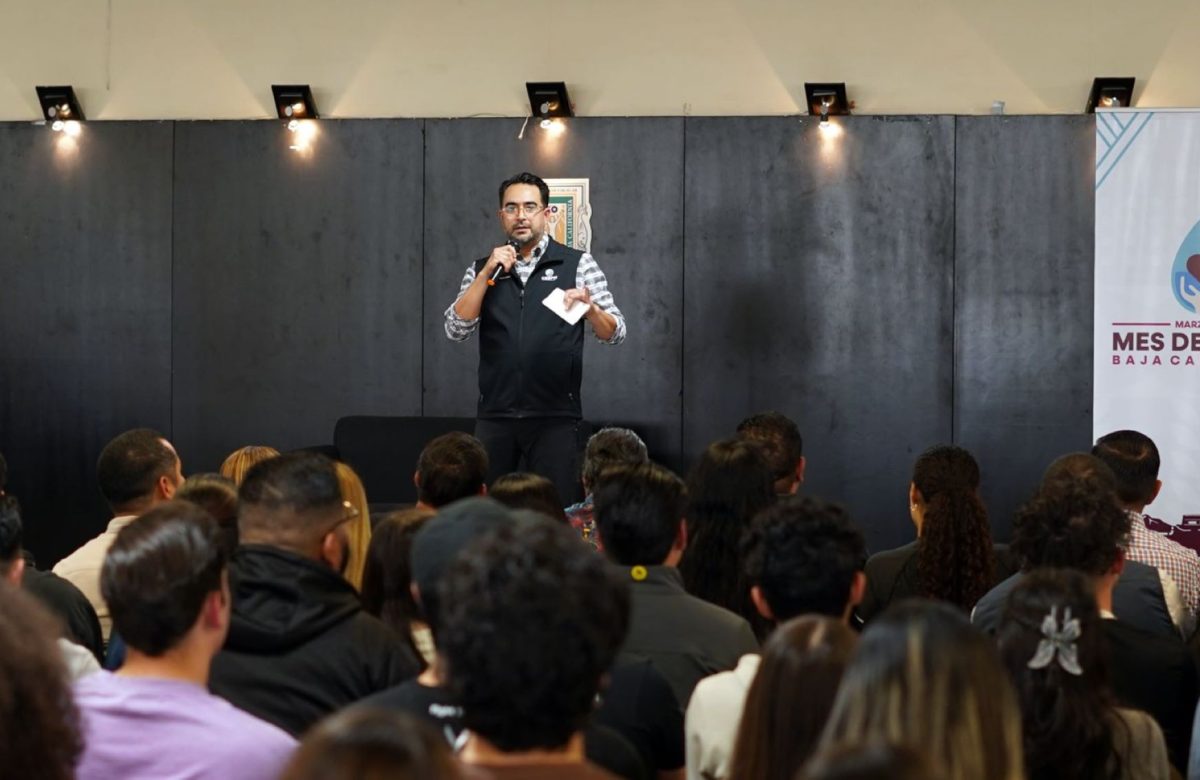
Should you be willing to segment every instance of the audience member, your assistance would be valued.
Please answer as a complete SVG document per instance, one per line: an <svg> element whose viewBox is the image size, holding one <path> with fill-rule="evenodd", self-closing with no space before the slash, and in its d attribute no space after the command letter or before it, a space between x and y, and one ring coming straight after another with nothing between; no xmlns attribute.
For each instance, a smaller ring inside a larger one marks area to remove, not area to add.
<svg viewBox="0 0 1200 780"><path fill-rule="evenodd" d="M186 478L174 497L196 505L208 512L217 523L221 533L222 543L227 555L231 556L238 543L237 516L237 486L231 479L216 473L202 473L192 475Z"/></svg>
<svg viewBox="0 0 1200 780"><path fill-rule="evenodd" d="M418 506L435 509L461 499L486 494L486 480L489 466L488 455L481 442L472 435L461 432L451 432L437 437L430 441L421 452L413 479L418 492Z"/></svg>
<svg viewBox="0 0 1200 780"><path fill-rule="evenodd" d="M516 514L489 497L476 497L457 501L445 507L422 527L413 540L411 558L412 592L435 645L435 660L418 676L364 700L362 706L405 712L422 719L440 732L451 746L458 747L466 736L462 708L448 685L446 664L436 653L442 610L439 587L445 573L466 547L492 530L519 522ZM585 750L588 759L623 777L642 777L646 769L631 743L623 738L623 733L594 724L585 730ZM664 718L661 707L653 700L637 701L640 717L670 723L670 710ZM627 673L614 671L609 688L632 691ZM606 700L598 713L603 714L608 705ZM677 711L679 707L671 698L670 706Z"/></svg>
<svg viewBox="0 0 1200 780"><path fill-rule="evenodd" d="M372 533L370 509L364 485L356 472L348 465L342 462L335 463L341 496L357 513L354 519L347 523L346 529L349 542L348 556L343 575L359 592L362 588L363 574Z"/></svg>
<svg viewBox="0 0 1200 780"><path fill-rule="evenodd" d="M593 490L604 470L612 467L639 465L649 462L648 450L642 439L633 430L617 427L606 427L595 433L588 439L583 458L581 480L585 496L583 500L566 508L565 513L568 521L590 545L598 549L602 546L595 527Z"/></svg>
<svg viewBox="0 0 1200 780"><path fill-rule="evenodd" d="M260 462L280 455L279 451L269 446L256 446L252 445L239 448L226 457L219 469L220 474L232 480L239 488L246 475L253 466Z"/></svg>
<svg viewBox="0 0 1200 780"><path fill-rule="evenodd" d="M1116 495L1121 506L1131 517L1131 535L1125 551L1126 559L1152 566L1171 581L1179 590L1187 616L1175 620L1183 626L1185 636L1190 636L1200 607L1200 559L1196 552L1148 528L1145 507L1153 502L1161 490L1162 482L1158 478L1160 458L1156 444L1147 436L1134 430L1121 430L1106 435L1097 440L1091 453L1112 469L1116 482Z"/></svg>
<svg viewBox="0 0 1200 780"><path fill-rule="evenodd" d="M621 654L625 661L650 661L669 682L680 705L686 706L698 681L709 674L734 668L742 654L757 652L758 643L748 623L738 615L687 593L677 567L688 544L689 525L683 519L687 493L681 480L662 466L649 463L639 466L607 469L594 491L596 522L608 557L622 569L632 586L632 612L630 630Z"/></svg>
<svg viewBox="0 0 1200 780"><path fill-rule="evenodd" d="M354 709L328 717L307 733L279 780L459 780L466 778L446 743L424 723L403 713L364 709Z"/></svg>
<svg viewBox="0 0 1200 780"><path fill-rule="evenodd" d="M69 642L85 649L98 663L103 657L104 645L100 625L94 609L86 597L75 585L51 572L39 570L34 566L31 555L22 547L24 525L18 500L0 490L0 577L6 578L36 599L57 618L62 627L60 642ZM68 665L74 675L94 668L71 647L67 647L68 662L73 660L79 663ZM0 463L0 469L7 468Z"/></svg>
<svg viewBox="0 0 1200 780"><path fill-rule="evenodd" d="M1132 626L1169 639L1179 639L1182 633L1171 615L1183 613L1182 600L1169 577L1164 578L1158 570L1139 562L1125 561L1120 576L1112 593L1112 610L1117 617ZM973 624L990 634L996 633L1007 595L1025 573L1037 568L1053 568L1074 567L1063 558L1065 552L1070 559L1070 553L1052 545L1042 546L1027 544L1020 554L1014 545L1010 551L1020 569L1018 573L1001 582L978 601L971 615ZM1110 468L1096 457L1085 453L1072 453L1056 459L1048 468L1043 477L1039 492L1064 485L1075 485L1098 496L1102 496L1116 506L1115 479ZM1178 605L1178 609L1168 606L1168 601Z"/></svg>
<svg viewBox="0 0 1200 780"><path fill-rule="evenodd" d="M496 479L489 489L488 495L511 509L525 509L537 512L555 521L566 524L567 520L562 502L557 489L552 481L543 476L527 472L515 472Z"/></svg>
<svg viewBox="0 0 1200 780"><path fill-rule="evenodd" d="M819 753L798 776L796 780L944 780L942 775L934 771L925 755L914 748L881 741L856 744L835 745Z"/></svg>
<svg viewBox="0 0 1200 780"><path fill-rule="evenodd" d="M629 624L630 592L605 562L588 551L571 531L545 520L519 528L506 524L467 547L445 573L439 589L442 608L438 645L448 665L450 689L463 709L463 720L470 734L461 754L465 762L487 768L495 778L604 778L613 776L585 760L582 732L590 719L601 679L613 664Z"/></svg>
<svg viewBox="0 0 1200 780"><path fill-rule="evenodd" d="M430 631L415 601L412 584L411 554L414 537L436 513L430 508L412 507L389 513L375 526L367 553L361 596L364 610L382 621L404 640L412 643L412 649L417 652L426 666L434 663L434 645Z"/></svg>
<svg viewBox="0 0 1200 780"><path fill-rule="evenodd" d="M1024 777L1020 715L1015 694L993 645L971 626L960 610L941 602L911 600L893 606L868 625L845 673L822 739L822 748L841 743L892 741L913 746L927 755L935 771L950 780L1020 780Z"/></svg>
<svg viewBox="0 0 1200 780"><path fill-rule="evenodd" d="M81 712L85 747L77 769L79 780L122 778L130 780L188 776L254 780L277 776L295 747L294 740L278 728L246 714L206 690L212 658L223 644L229 624L229 598L225 553L218 525L207 512L188 502L174 501L152 509L119 531L105 558L101 575L101 591L110 607L114 626L127 645L126 658L120 673L99 672L75 682L74 695Z"/></svg>
<svg viewBox="0 0 1200 780"><path fill-rule="evenodd" d="M1024 722L1024 756L1029 780L1054 780L1065 777L1125 779L1141 778L1167 780L1170 771L1163 734L1149 714L1117 707L1109 684L1106 644L1091 582L1080 572L1045 569L1030 573L1009 595L998 637L1001 656L1015 684Z"/></svg>
<svg viewBox="0 0 1200 780"><path fill-rule="evenodd" d="M917 540L902 547L874 554L866 563L867 589L857 614L866 622L895 601L915 596L944 601L969 612L978 600L1001 580L1013 574L999 560L993 545L987 512L979 496L980 470L974 457L965 448L943 445L927 449L916 461L909 489L910 516L916 528Z"/></svg>
<svg viewBox="0 0 1200 780"><path fill-rule="evenodd" d="M803 452L803 441L796 423L779 412L770 411L753 415L743 420L737 427L736 432L739 439L760 443L774 478L774 491L779 496L795 495L804 481L806 462Z"/></svg>
<svg viewBox="0 0 1200 780"><path fill-rule="evenodd" d="M22 552L23 527L17 498L0 494L0 581L5 582L15 588L22 588L28 571ZM69 678L75 679L99 670L99 659L93 651L74 642L57 631L59 650L65 663ZM67 589L71 584L58 580ZM99 636L98 624L94 635ZM90 610L90 606L84 601L84 605ZM40 600L38 594L31 594ZM91 621L95 621L94 612Z"/></svg>
<svg viewBox="0 0 1200 780"><path fill-rule="evenodd" d="M846 625L865 588L863 569L866 546L862 535L842 508L813 498L787 497L756 515L742 541L741 556L754 603L762 616L773 624L808 614L831 616ZM688 777L696 780L729 777L731 757L745 700L760 666L759 654L743 655L734 670L711 675L698 683L687 708L686 733Z"/></svg>
<svg viewBox="0 0 1200 780"><path fill-rule="evenodd" d="M0 582L0 767L5 777L44 780L75 780L74 766L84 746L79 733L78 713L73 703L61 654L55 649L56 633L52 618L34 599L6 582Z"/></svg>
<svg viewBox="0 0 1200 780"><path fill-rule="evenodd" d="M1140 629L1113 613L1113 591L1124 566L1123 549L1131 524L1131 517L1114 502L1110 494L1096 491L1090 483L1062 478L1046 483L1038 495L1019 510L1014 520L1012 550L1023 561L1036 561L1038 566L1076 570L1090 578L1102 621L1114 693L1122 706L1144 710L1154 717L1164 734L1172 763L1179 768L1186 768L1193 712L1199 695L1196 666L1179 638L1160 636Z"/></svg>
<svg viewBox="0 0 1200 780"><path fill-rule="evenodd" d="M712 443L688 476L688 505L685 515L688 522L688 546L678 566L688 593L746 618L758 637L764 636L769 626L761 617L750 600L749 587L738 556L738 547L741 536L756 514L775 500L774 479L761 447L756 443L733 439Z"/></svg>
<svg viewBox="0 0 1200 780"><path fill-rule="evenodd" d="M857 641L857 635L840 619L810 615L794 619L780 626L764 645L762 663L746 698L730 763L729 776L741 780L792 780L814 751L829 715L843 673Z"/></svg>
<svg viewBox="0 0 1200 780"><path fill-rule="evenodd" d="M106 642L112 629L108 608L100 594L99 583L100 569L107 551L119 531L140 514L173 497L183 480L180 460L171 444L157 431L141 428L124 432L108 443L101 453L97 465L97 474L101 492L114 514L103 532L54 565L53 572L74 584L87 598L95 610L101 626L103 638Z"/></svg>
<svg viewBox="0 0 1200 780"><path fill-rule="evenodd" d="M297 735L325 715L363 697L414 676L420 668L416 657L386 625L363 611L357 593L341 575L348 560L349 541L345 527L358 513L341 498L334 462L320 454L293 453L262 461L247 473L239 493L239 529L241 544L231 561L232 616L227 644L214 660L211 688L234 704Z"/></svg>

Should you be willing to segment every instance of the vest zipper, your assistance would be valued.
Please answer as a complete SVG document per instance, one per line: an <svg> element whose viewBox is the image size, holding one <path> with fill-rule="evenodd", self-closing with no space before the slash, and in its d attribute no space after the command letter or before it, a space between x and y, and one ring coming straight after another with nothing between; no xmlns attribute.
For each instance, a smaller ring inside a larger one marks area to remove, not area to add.
<svg viewBox="0 0 1200 780"><path fill-rule="evenodd" d="M519 304L520 308L518 328L518 355L524 356L523 347L524 302L525 292L525 288L523 284L519 288ZM519 409L521 400L524 399L524 368L520 368L519 393L517 405ZM523 417L522 413L518 412L518 418Z"/></svg>

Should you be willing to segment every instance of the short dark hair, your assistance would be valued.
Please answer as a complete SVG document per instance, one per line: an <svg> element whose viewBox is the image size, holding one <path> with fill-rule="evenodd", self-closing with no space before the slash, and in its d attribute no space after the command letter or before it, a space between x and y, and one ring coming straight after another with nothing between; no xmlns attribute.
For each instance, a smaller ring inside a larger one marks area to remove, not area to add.
<svg viewBox="0 0 1200 780"><path fill-rule="evenodd" d="M109 442L101 452L97 465L97 476L102 495L113 510L117 511L149 495L161 476L173 473L178 459L177 455L165 444L166 438L155 429L139 428L124 432Z"/></svg>
<svg viewBox="0 0 1200 780"><path fill-rule="evenodd" d="M434 507L440 507L457 500L478 494L485 483L489 466L488 455L481 442L472 435L461 432L450 432L437 437L430 441L420 453L417 466L418 497L421 502Z"/></svg>
<svg viewBox="0 0 1200 780"><path fill-rule="evenodd" d="M310 542L327 532L325 513L343 504L334 461L322 454L311 452L294 452L267 459L256 464L247 472L239 490L239 535L244 536L250 534L285 544Z"/></svg>
<svg viewBox="0 0 1200 780"><path fill-rule="evenodd" d="M1058 480L1043 486L1037 495L1019 509L1014 520L1011 548L1023 571L1046 567L1073 569L1095 576L1104 574L1118 558L1131 530L1131 517L1116 504L1111 493L1099 491L1086 480Z"/></svg>
<svg viewBox="0 0 1200 780"><path fill-rule="evenodd" d="M0 576L6 575L21 554L22 546L23 527L19 503L15 497L5 495L0 497Z"/></svg>
<svg viewBox="0 0 1200 780"><path fill-rule="evenodd" d="M202 473L189 476L175 493L175 498L193 503L208 512L218 524L227 554L231 555L238 543L237 515L238 511L238 488L233 480L218 473Z"/></svg>
<svg viewBox="0 0 1200 780"><path fill-rule="evenodd" d="M776 480L784 479L794 475L796 466L803 454L803 443L801 434L795 422L781 413L772 410L747 417L737 427L736 431L738 438L759 442Z"/></svg>
<svg viewBox="0 0 1200 780"><path fill-rule="evenodd" d="M422 720L410 714L362 706L348 709L324 719L306 734L281 776L281 780L325 780L329 778L388 778L392 780L456 780L461 776L446 740Z"/></svg>
<svg viewBox="0 0 1200 780"><path fill-rule="evenodd" d="M218 526L208 513L196 505L182 501L169 501L147 512L119 531L105 558L100 575L101 593L110 610L114 628L130 647L152 657L160 656L179 642L195 623L206 597L222 588L222 576L227 561Z"/></svg>
<svg viewBox="0 0 1200 780"><path fill-rule="evenodd" d="M464 709L463 724L504 752L559 748L586 726L602 676L611 668L628 629L630 609L629 588L612 567L580 541L573 529L539 518L533 522L505 524L466 547L441 581L442 625L437 644L448 664L448 689Z"/></svg>
<svg viewBox="0 0 1200 780"><path fill-rule="evenodd" d="M507 189L516 184L530 185L534 186L538 189L542 199L541 206L548 206L550 197L549 187L543 179L529 172L522 172L510 177L502 182L499 187L498 194L499 205L503 208L504 202L504 196Z"/></svg>
<svg viewBox="0 0 1200 780"><path fill-rule="evenodd" d="M686 506L687 495L683 480L667 469L653 462L639 465L614 467L603 472L593 492L595 522L606 554L617 563L623 565L661 565L667 557L677 537Z"/></svg>
<svg viewBox="0 0 1200 780"><path fill-rule="evenodd" d="M602 472L606 469L621 465L637 465L649 462L648 450L643 440L633 430L617 427L606 427L596 432L589 438L584 452L582 470L582 482L589 490L594 488Z"/></svg>
<svg viewBox="0 0 1200 780"><path fill-rule="evenodd" d="M744 535L741 546L742 561L750 584L760 587L777 621L781 622L803 614L814 613L840 618L844 614L856 573L863 570L866 557L864 536L841 506L811 497L788 497L758 513Z"/></svg>
<svg viewBox="0 0 1200 780"><path fill-rule="evenodd" d="M488 491L488 495L511 509L526 509L541 513L553 520L564 523L567 521L562 500L556 487L552 481L541 475L525 472L514 472L497 478Z"/></svg>
<svg viewBox="0 0 1200 780"><path fill-rule="evenodd" d="M1145 504L1153 499L1160 466L1160 455L1154 441L1144 434L1133 430L1120 430L1106 435L1097 440L1091 452L1112 469L1116 480L1116 492L1120 501L1127 504Z"/></svg>

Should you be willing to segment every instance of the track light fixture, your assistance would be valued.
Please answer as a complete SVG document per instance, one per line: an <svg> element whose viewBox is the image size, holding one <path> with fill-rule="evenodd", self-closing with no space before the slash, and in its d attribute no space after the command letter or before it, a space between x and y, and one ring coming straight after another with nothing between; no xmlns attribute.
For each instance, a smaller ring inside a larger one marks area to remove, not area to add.
<svg viewBox="0 0 1200 780"><path fill-rule="evenodd" d="M566 128L561 119L575 116L574 108L571 102L564 82L527 82L526 85L532 117L539 120L540 127L554 134L559 134Z"/></svg>
<svg viewBox="0 0 1200 780"><path fill-rule="evenodd" d="M84 113L71 86L35 86L44 121L48 123L53 131L62 132L70 136L78 136L81 131L81 122L85 120Z"/></svg>
<svg viewBox="0 0 1200 780"><path fill-rule="evenodd" d="M295 151L304 151L315 134L316 128L312 121L320 117L309 85L271 85L272 92L279 119L283 120L288 131L293 135L289 147Z"/></svg>
<svg viewBox="0 0 1200 780"><path fill-rule="evenodd" d="M804 85L808 114L819 117L822 125L828 124L829 116L850 115L852 104L848 101L845 83L806 83Z"/></svg>
<svg viewBox="0 0 1200 780"><path fill-rule="evenodd" d="M1135 81L1135 77L1099 77L1094 79L1085 108L1085 113L1094 113L1097 108L1108 108L1129 107L1132 103L1132 97Z"/></svg>

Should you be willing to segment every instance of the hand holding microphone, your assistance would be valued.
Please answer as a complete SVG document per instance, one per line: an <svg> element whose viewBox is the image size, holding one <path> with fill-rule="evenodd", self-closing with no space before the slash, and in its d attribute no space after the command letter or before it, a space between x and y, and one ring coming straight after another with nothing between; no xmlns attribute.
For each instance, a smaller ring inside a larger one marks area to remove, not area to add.
<svg viewBox="0 0 1200 780"><path fill-rule="evenodd" d="M496 266L487 281L489 287L494 286L497 279L502 272L510 270L517 259L521 244L515 239L509 239L504 246L496 248L492 254L492 259L496 260ZM504 250L511 248L511 253Z"/></svg>

